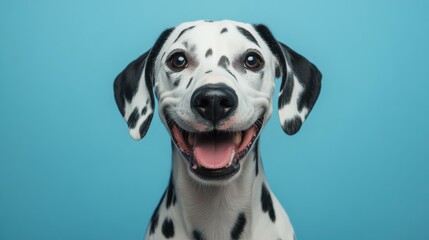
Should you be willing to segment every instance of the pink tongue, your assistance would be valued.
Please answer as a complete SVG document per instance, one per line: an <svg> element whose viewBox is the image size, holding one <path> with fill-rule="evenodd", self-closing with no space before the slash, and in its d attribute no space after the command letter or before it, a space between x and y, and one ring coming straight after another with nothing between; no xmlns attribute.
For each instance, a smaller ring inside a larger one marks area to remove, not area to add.
<svg viewBox="0 0 429 240"><path fill-rule="evenodd" d="M232 152L235 151L235 147L232 135L227 136L215 135L205 136L203 134L195 136L195 140L193 153L198 164L206 168L211 169L219 169L225 167L229 163Z"/></svg>

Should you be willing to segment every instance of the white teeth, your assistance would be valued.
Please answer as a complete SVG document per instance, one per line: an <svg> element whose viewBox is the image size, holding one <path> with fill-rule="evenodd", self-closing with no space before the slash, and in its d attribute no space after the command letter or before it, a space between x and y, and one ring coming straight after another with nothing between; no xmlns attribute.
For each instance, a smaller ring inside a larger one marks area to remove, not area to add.
<svg viewBox="0 0 429 240"><path fill-rule="evenodd" d="M190 145L191 146L195 145L194 144L195 137L194 134L190 133L188 136L188 142Z"/></svg>
<svg viewBox="0 0 429 240"><path fill-rule="evenodd" d="M226 166L227 167L231 166L234 158L235 156L235 150L233 150L231 154L229 162Z"/></svg>
<svg viewBox="0 0 429 240"><path fill-rule="evenodd" d="M195 169L193 170L197 169L197 164L195 162L194 165L193 164L192 169Z"/></svg>
<svg viewBox="0 0 429 240"><path fill-rule="evenodd" d="M235 133L234 136L234 143L235 145L239 145L241 143L242 139L242 135L241 131L239 131Z"/></svg>

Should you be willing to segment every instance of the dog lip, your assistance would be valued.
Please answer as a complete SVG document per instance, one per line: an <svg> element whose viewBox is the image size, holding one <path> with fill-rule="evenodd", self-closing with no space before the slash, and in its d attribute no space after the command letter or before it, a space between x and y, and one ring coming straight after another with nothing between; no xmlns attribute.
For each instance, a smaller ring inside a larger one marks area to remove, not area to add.
<svg viewBox="0 0 429 240"><path fill-rule="evenodd" d="M222 131L216 130L208 132L189 132L183 129L170 117L166 115L168 125L173 141L188 162L190 171L202 179L209 180L224 180L229 178L236 174L240 169L240 161L248 152L257 138L262 127L263 119L263 115L254 122L248 129L241 131ZM225 134L232 135L236 150L233 153L232 160L230 159L229 163L222 167L218 168L207 168L197 163L194 154L194 148L193 144L198 134L200 138L202 134L206 135L215 134Z"/></svg>

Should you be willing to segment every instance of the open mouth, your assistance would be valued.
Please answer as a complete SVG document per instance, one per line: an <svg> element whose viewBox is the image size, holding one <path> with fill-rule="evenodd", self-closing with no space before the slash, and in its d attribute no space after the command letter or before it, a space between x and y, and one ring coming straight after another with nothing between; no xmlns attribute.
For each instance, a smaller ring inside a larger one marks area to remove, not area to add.
<svg viewBox="0 0 429 240"><path fill-rule="evenodd" d="M237 173L240 168L240 161L247 153L251 148L258 135L262 125L263 117L260 117L251 127L246 130L240 131L221 131L215 130L208 132L193 133L185 131L177 125L174 121L168 120L173 139L183 156L188 160L191 171L201 178L209 180L217 180L228 179Z"/></svg>

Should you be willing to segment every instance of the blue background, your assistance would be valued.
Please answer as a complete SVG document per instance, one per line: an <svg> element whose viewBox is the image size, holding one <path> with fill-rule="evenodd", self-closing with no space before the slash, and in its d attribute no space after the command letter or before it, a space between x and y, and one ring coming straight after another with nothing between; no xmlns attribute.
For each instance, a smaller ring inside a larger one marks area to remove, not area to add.
<svg viewBox="0 0 429 240"><path fill-rule="evenodd" d="M277 38L308 58L320 68L324 76L321 96L301 131L294 137L284 135L275 114L262 135L262 156L270 185L288 212L300 240L429 239L429 106L428 102L429 6L428 1L310 1L188 1L113 1L109 0L41 1L1 0L0 8L0 240L29 239L142 239L151 214L167 184L170 170L170 144L165 130L156 115L146 138L139 142L132 141L113 99L112 80L132 60L151 47L161 31L180 22L199 19L232 19L246 22L267 24Z"/></svg>

